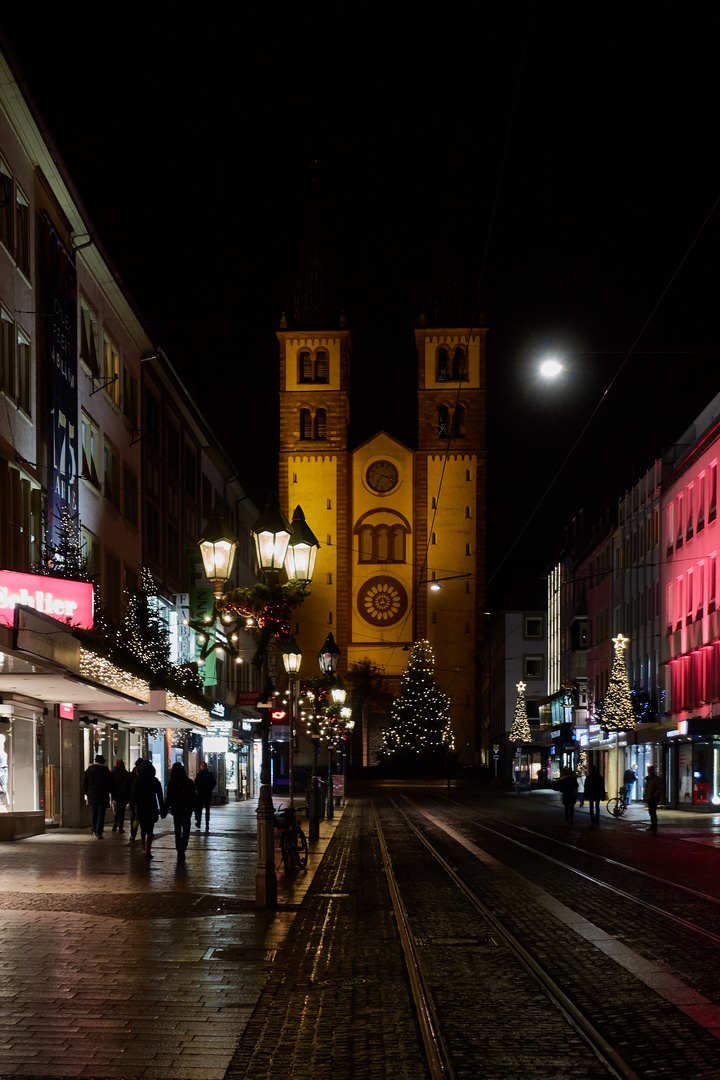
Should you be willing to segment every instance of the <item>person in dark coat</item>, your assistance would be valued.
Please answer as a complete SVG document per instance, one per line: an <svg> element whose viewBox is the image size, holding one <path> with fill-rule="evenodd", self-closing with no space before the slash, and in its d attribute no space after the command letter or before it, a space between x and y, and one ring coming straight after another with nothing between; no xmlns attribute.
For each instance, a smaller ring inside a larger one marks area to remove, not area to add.
<svg viewBox="0 0 720 1080"><path fill-rule="evenodd" d="M185 861L185 854L188 844L192 815L197 813L198 807L196 792L193 782L187 775L184 767L181 762L176 762L172 765L167 792L166 805L167 812L173 815L177 856L180 861Z"/></svg>
<svg viewBox="0 0 720 1080"><path fill-rule="evenodd" d="M140 769L140 773L133 786L130 803L131 814L139 820L144 852L146 859L152 859L151 848L154 836L154 826L160 816L166 818L166 810L161 785L156 776L156 771L153 765L148 761L143 761Z"/></svg>
<svg viewBox="0 0 720 1080"><path fill-rule="evenodd" d="M138 758L130 775L130 802L132 805L132 793L135 783L139 776L144 759ZM130 834L130 840L135 841L139 824L134 824L138 821L131 809L130 818L131 823Z"/></svg>
<svg viewBox="0 0 720 1080"><path fill-rule="evenodd" d="M209 832L209 816L212 792L216 784L215 775L209 770L206 762L202 762L198 773L195 778L195 785L198 803L195 816L196 824L197 829L201 827L202 815L203 807L205 810L205 831Z"/></svg>
<svg viewBox="0 0 720 1080"><path fill-rule="evenodd" d="M112 773L114 790L114 819L112 831L123 833L125 812L130 797L132 782L132 774L126 769L123 759L117 759Z"/></svg>
<svg viewBox="0 0 720 1080"><path fill-rule="evenodd" d="M558 787L562 795L562 800L565 812L565 819L567 824L572 824L574 820L574 808L577 796L577 791L578 787L576 774L570 769L565 767L558 783Z"/></svg>
<svg viewBox="0 0 720 1080"><path fill-rule="evenodd" d="M113 793L113 781L104 756L99 754L95 756L94 763L84 773L84 792L91 810L92 826L92 835L98 839L103 839L105 813Z"/></svg>
<svg viewBox="0 0 720 1080"><path fill-rule="evenodd" d="M590 765L588 774L585 780L585 790L584 794L589 806L590 818L591 827L595 828L599 827L599 804L604 795L604 781L596 765Z"/></svg>

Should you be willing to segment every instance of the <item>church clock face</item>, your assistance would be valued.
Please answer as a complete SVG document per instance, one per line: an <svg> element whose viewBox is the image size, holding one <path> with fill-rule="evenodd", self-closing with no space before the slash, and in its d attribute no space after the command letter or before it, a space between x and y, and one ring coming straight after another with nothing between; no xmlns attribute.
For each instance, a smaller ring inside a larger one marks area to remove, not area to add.
<svg viewBox="0 0 720 1080"><path fill-rule="evenodd" d="M366 472L366 481L369 488L379 494L385 494L391 491L397 486L399 478L398 469L392 462L382 459L378 459L369 465Z"/></svg>

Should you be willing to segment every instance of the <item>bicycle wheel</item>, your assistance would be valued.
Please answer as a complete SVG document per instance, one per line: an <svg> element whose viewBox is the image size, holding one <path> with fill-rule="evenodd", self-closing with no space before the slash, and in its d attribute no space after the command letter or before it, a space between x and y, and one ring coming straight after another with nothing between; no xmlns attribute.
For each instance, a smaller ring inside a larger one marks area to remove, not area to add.
<svg viewBox="0 0 720 1080"><path fill-rule="evenodd" d="M610 814L615 817L623 816L624 808L622 800L617 798L615 798L608 801L607 805L607 809Z"/></svg>
<svg viewBox="0 0 720 1080"><path fill-rule="evenodd" d="M296 843L294 849L298 867L305 868L307 864L308 856L308 846L306 836L300 827L298 827L296 837Z"/></svg>

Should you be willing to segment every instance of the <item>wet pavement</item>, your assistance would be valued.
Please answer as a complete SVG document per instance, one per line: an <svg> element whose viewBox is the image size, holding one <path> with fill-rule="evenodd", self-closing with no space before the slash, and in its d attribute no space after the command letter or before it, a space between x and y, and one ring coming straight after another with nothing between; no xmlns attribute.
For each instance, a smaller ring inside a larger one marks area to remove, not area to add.
<svg viewBox="0 0 720 1080"><path fill-rule="evenodd" d="M256 821L254 801L213 808L210 834L192 829L186 863L177 863L171 821L160 822L152 862L144 859L139 841L107 831L101 843L85 832L63 829L0 847L0 1078L53 1077L231 1080L270 1076L421 1078L425 1070L378 852L368 817L367 789L356 788L355 795L331 822L322 821L320 840L311 844L308 870L291 878L278 874L278 910L255 909ZM573 826L565 826L558 795L537 792L525 798L495 791L480 795L519 823L605 855L720 895L713 849L720 846L720 814L659 811L660 834L647 834L647 813L637 804L619 821L602 809L601 830L590 830L587 808L577 808ZM459 791L456 796L473 801L476 793Z"/></svg>

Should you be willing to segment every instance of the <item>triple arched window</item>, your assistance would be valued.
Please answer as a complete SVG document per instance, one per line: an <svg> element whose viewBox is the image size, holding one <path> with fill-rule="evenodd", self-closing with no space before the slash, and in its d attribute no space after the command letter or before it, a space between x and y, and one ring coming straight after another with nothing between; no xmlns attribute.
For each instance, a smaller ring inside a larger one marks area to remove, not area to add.
<svg viewBox="0 0 720 1080"><path fill-rule="evenodd" d="M327 414L325 408L318 408L313 416L311 409L305 408L300 411L300 440L327 440Z"/></svg>
<svg viewBox="0 0 720 1080"><path fill-rule="evenodd" d="M467 357L465 348L458 346L451 349L445 346L440 346L437 351L436 362L437 367L436 376L438 382L453 381L466 381L468 377L467 372Z"/></svg>
<svg viewBox="0 0 720 1080"><path fill-rule="evenodd" d="M303 348L298 352L298 383L316 383L327 384L329 380L329 356L326 348L318 348L314 350Z"/></svg>
<svg viewBox="0 0 720 1080"><path fill-rule="evenodd" d="M447 405L441 404L438 409L438 436L440 439L459 438L464 438L466 433L465 414L465 407L462 405L456 405L451 417L450 409Z"/></svg>
<svg viewBox="0 0 720 1080"><path fill-rule="evenodd" d="M364 524L358 531L359 563L405 563L405 554L406 528L400 524L389 525L385 524L374 525Z"/></svg>

